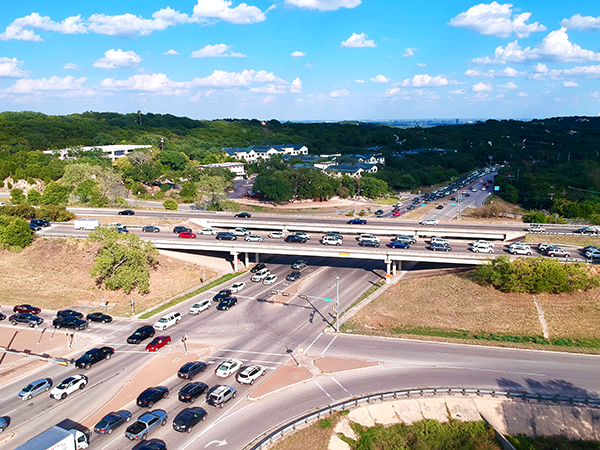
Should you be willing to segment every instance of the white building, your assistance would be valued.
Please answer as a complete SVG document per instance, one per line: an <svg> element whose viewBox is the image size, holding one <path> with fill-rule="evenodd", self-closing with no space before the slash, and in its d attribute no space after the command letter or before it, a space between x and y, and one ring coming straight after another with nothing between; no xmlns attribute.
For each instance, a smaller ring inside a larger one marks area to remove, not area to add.
<svg viewBox="0 0 600 450"><path fill-rule="evenodd" d="M72 158L69 155L70 152L81 151L101 150L104 154L105 157L110 158L114 162L115 160L126 156L134 151L144 149L152 148L152 145L105 145L103 146L96 146L76 147L57 150L52 150L44 151L45 154L52 154L58 151L60 160Z"/></svg>
<svg viewBox="0 0 600 450"><path fill-rule="evenodd" d="M245 170L245 164L240 162L241 163L235 162L226 162L222 163L217 163L205 165L201 165L198 167L219 167L228 169L236 175L236 179L241 179L246 175Z"/></svg>
<svg viewBox="0 0 600 450"><path fill-rule="evenodd" d="M253 163L259 160L265 160L274 155L291 155L295 156L300 155L308 155L308 149L305 145L287 144L280 144L282 145L266 146L253 146L246 148L224 148L224 151L229 155L239 160L244 160L249 163Z"/></svg>

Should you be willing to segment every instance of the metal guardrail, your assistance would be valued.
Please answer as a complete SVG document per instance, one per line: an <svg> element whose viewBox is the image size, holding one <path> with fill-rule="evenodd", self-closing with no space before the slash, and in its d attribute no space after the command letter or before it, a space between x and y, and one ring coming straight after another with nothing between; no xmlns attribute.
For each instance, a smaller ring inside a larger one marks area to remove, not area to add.
<svg viewBox="0 0 600 450"><path fill-rule="evenodd" d="M526 401L551 402L572 405L580 405L600 408L600 399L571 397L559 395L550 395L525 392L516 392L466 388L425 388L419 389L384 392L355 398L323 407L316 411L302 416L278 427L264 437L257 437L242 450L262 450L286 436L305 426L315 422L331 414L360 406L361 404L406 398L442 395L447 396L457 395L470 396L480 396L503 397L510 399L519 399Z"/></svg>

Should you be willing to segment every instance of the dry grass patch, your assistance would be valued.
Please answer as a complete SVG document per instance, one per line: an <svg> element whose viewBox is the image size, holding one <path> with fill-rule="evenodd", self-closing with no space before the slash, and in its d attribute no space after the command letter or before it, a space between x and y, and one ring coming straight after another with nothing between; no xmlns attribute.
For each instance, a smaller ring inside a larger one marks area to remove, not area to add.
<svg viewBox="0 0 600 450"><path fill-rule="evenodd" d="M539 294L538 297L543 308L550 338L567 337L571 339L600 339L600 327L597 326L600 321L600 288L588 291L569 294L560 294L556 295L546 294Z"/></svg>
<svg viewBox="0 0 600 450"><path fill-rule="evenodd" d="M296 432L279 443L271 447L271 450L328 450L330 440L334 429L341 416L337 413Z"/></svg>

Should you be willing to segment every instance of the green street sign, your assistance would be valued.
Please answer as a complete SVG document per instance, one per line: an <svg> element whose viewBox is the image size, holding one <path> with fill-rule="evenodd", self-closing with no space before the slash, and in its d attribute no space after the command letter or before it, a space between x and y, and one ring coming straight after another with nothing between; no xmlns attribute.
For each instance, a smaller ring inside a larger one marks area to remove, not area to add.
<svg viewBox="0 0 600 450"><path fill-rule="evenodd" d="M327 302L331 302L334 301L330 298L324 298L324 301Z"/></svg>

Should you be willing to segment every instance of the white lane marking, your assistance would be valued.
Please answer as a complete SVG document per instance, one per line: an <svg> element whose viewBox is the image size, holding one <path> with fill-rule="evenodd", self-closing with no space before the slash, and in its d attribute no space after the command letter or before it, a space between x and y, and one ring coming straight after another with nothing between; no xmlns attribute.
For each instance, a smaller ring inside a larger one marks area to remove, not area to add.
<svg viewBox="0 0 600 450"><path fill-rule="evenodd" d="M221 347L220 351L236 352L243 353L247 353L264 355L281 356L287 356L287 354L283 354L264 352L248 351L242 350L238 350L222 348Z"/></svg>
<svg viewBox="0 0 600 450"><path fill-rule="evenodd" d="M315 380L313 380L314 384L316 384L329 398L333 401L335 401L333 397Z"/></svg>
<svg viewBox="0 0 600 450"><path fill-rule="evenodd" d="M17 410L18 409L14 409L10 411L5 413L3 413L7 416L13 412Z"/></svg>
<svg viewBox="0 0 600 450"><path fill-rule="evenodd" d="M422 364L387 364L387 363L380 369L398 369L414 367L430 367L436 369L453 369L467 371L487 372L508 374L517 375L524 375L531 376L546 377L547 374L524 372L501 370L503 369L492 369L474 368L455 366L440 365L436 364L432 365Z"/></svg>
<svg viewBox="0 0 600 450"><path fill-rule="evenodd" d="M103 447L102 446L102 450L103 450L108 447L110 446L120 438L122 436L117 436L115 439Z"/></svg>
<svg viewBox="0 0 600 450"><path fill-rule="evenodd" d="M305 353L309 353L308 352L313 345L318 340L321 335L322 334L318 334L309 346L306 348Z"/></svg>
<svg viewBox="0 0 600 450"><path fill-rule="evenodd" d="M337 338L338 336L339 335L335 335L328 345L325 348L320 354L321 356L325 354L325 353Z"/></svg>
<svg viewBox="0 0 600 450"><path fill-rule="evenodd" d="M109 336L122 330L131 326L131 324L128 324L109 333L104 336L105 338Z"/></svg>
<svg viewBox="0 0 600 450"><path fill-rule="evenodd" d="M348 395L352 396L352 394L337 380L332 376L333 377L330 377L335 383L345 391Z"/></svg>

